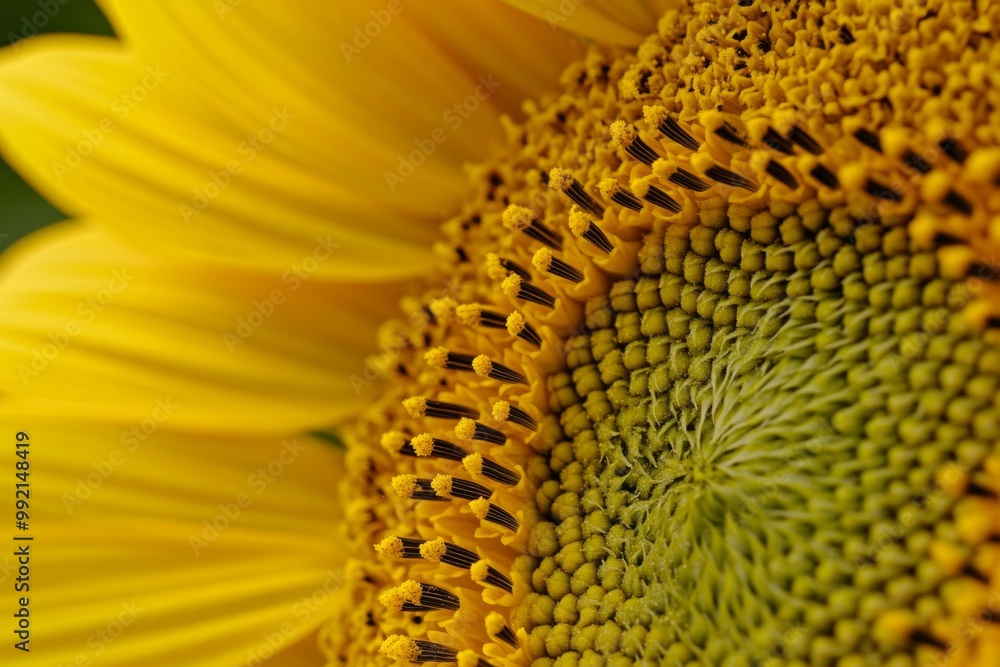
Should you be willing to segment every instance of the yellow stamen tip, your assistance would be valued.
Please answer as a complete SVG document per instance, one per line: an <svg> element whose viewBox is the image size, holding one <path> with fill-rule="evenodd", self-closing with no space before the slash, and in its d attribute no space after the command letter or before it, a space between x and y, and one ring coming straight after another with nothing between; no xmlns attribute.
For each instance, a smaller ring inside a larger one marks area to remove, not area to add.
<svg viewBox="0 0 1000 667"><path fill-rule="evenodd" d="M591 222L584 212L578 209L573 209L569 215L569 227L574 236L579 237L589 230Z"/></svg>
<svg viewBox="0 0 1000 667"><path fill-rule="evenodd" d="M421 604L422 588L419 582L412 580L407 580L395 588L402 596L404 600L413 604Z"/></svg>
<svg viewBox="0 0 1000 667"><path fill-rule="evenodd" d="M532 261L534 267L538 270L544 272L548 270L552 262L553 257L552 252L548 248L542 247L534 254Z"/></svg>
<svg viewBox="0 0 1000 667"><path fill-rule="evenodd" d="M515 336L521 333L526 328L526 322L523 316L519 312L515 311L508 316L506 323L508 333Z"/></svg>
<svg viewBox="0 0 1000 667"><path fill-rule="evenodd" d="M464 324L471 327L480 326L482 319L481 317L482 309L478 304L464 304L457 307L456 314L459 320Z"/></svg>
<svg viewBox="0 0 1000 667"><path fill-rule="evenodd" d="M426 457L431 455L434 443L434 438L428 433L423 433L414 437L411 441L411 445L418 456Z"/></svg>
<svg viewBox="0 0 1000 667"><path fill-rule="evenodd" d="M492 371L493 367L492 362L487 355L481 354L474 358L472 365L476 374L482 377L488 377Z"/></svg>
<svg viewBox="0 0 1000 667"><path fill-rule="evenodd" d="M713 157L705 153L693 153L690 158L690 162L693 167L700 172L705 173L715 165L715 161Z"/></svg>
<svg viewBox="0 0 1000 667"><path fill-rule="evenodd" d="M436 347L425 352L424 359L428 366L435 368L445 368L447 364L449 351L444 347Z"/></svg>
<svg viewBox="0 0 1000 667"><path fill-rule="evenodd" d="M488 575L488 563L484 560L479 560L470 567L470 575L473 580L478 583L484 582Z"/></svg>
<svg viewBox="0 0 1000 667"><path fill-rule="evenodd" d="M379 594L378 599L379 603L385 607L394 611L401 612L405 601L405 600L402 594L395 588L390 588Z"/></svg>
<svg viewBox="0 0 1000 667"><path fill-rule="evenodd" d="M783 136L788 135L796 125L797 118L799 114L798 110L788 109L776 109L772 116L771 123L775 130Z"/></svg>
<svg viewBox="0 0 1000 667"><path fill-rule="evenodd" d="M488 253L486 257L486 269L488 277L492 280L500 280L507 276L508 272L501 263L499 255L495 253Z"/></svg>
<svg viewBox="0 0 1000 667"><path fill-rule="evenodd" d="M522 279L518 275L512 273L504 279L501 285L501 289L504 295L515 299L520 291Z"/></svg>
<svg viewBox="0 0 1000 667"><path fill-rule="evenodd" d="M407 440L406 435L399 431L388 431L381 436L381 446L391 453L397 453L406 444Z"/></svg>
<svg viewBox="0 0 1000 667"><path fill-rule="evenodd" d="M463 441L469 441L473 439L476 428L476 424L472 419L466 418L459 419L459 421L454 430L456 437Z"/></svg>
<svg viewBox="0 0 1000 667"><path fill-rule="evenodd" d="M477 452L469 455L463 458L462 463L464 469L471 474L475 476L481 476L483 467L483 456Z"/></svg>
<svg viewBox="0 0 1000 667"><path fill-rule="evenodd" d="M599 190L604 198L609 199L622 190L621 185L613 178L607 178L599 182Z"/></svg>
<svg viewBox="0 0 1000 667"><path fill-rule="evenodd" d="M849 163L840 168L838 175L841 185L848 191L860 191L864 186L868 179L868 171L866 165L859 163Z"/></svg>
<svg viewBox="0 0 1000 667"><path fill-rule="evenodd" d="M487 633L492 636L501 632L507 625L506 619L504 617L501 613L494 611L490 611L486 617L485 622Z"/></svg>
<svg viewBox="0 0 1000 667"><path fill-rule="evenodd" d="M772 158L768 152L762 150L752 151L749 164L752 170L756 173L760 173L764 171Z"/></svg>
<svg viewBox="0 0 1000 667"><path fill-rule="evenodd" d="M469 506L474 515L481 520L485 519L490 507L489 501L483 498L479 498L470 502Z"/></svg>
<svg viewBox="0 0 1000 667"><path fill-rule="evenodd" d="M662 179L668 179L676 173L678 169L678 166L672 162L663 158L655 160L652 166L653 173Z"/></svg>
<svg viewBox="0 0 1000 667"><path fill-rule="evenodd" d="M493 404L491 412L494 419L500 422L504 422L508 419L510 412L510 404L506 401L500 400Z"/></svg>
<svg viewBox="0 0 1000 667"><path fill-rule="evenodd" d="M575 179L571 171L563 168L555 167L550 170L549 175L549 184L552 189L565 190L571 187Z"/></svg>
<svg viewBox="0 0 1000 667"><path fill-rule="evenodd" d="M451 496L453 479L451 475L441 474L440 473L435 476L431 482L431 486L437 495L441 497L447 498Z"/></svg>
<svg viewBox="0 0 1000 667"><path fill-rule="evenodd" d="M477 667L480 663L479 655L475 651L468 649L459 652L456 657L457 663L457 667Z"/></svg>
<svg viewBox="0 0 1000 667"><path fill-rule="evenodd" d="M414 396L403 400L402 405L409 415L414 418L419 418L425 416L427 402L425 397Z"/></svg>
<svg viewBox="0 0 1000 667"><path fill-rule="evenodd" d="M374 546L376 553L382 556L397 558L403 557L403 542L396 536L388 536Z"/></svg>
<svg viewBox="0 0 1000 667"><path fill-rule="evenodd" d="M615 120L610 127L610 133L613 143L624 148L630 147L635 140L637 135L635 130L630 124L623 120Z"/></svg>
<svg viewBox="0 0 1000 667"><path fill-rule="evenodd" d="M643 106L643 117L647 124L653 127L657 127L665 121L668 115L666 109L661 105Z"/></svg>
<svg viewBox="0 0 1000 667"><path fill-rule="evenodd" d="M420 553L422 558L431 562L438 563L445 555L447 548L446 544L443 539L439 538L435 540L424 542L420 547Z"/></svg>
<svg viewBox="0 0 1000 667"><path fill-rule="evenodd" d="M436 318L443 323L447 323L450 319L455 310L457 303L452 297L444 297L443 298L435 299L430 302L429 308Z"/></svg>
<svg viewBox="0 0 1000 667"><path fill-rule="evenodd" d="M401 635L391 635L384 640L380 647L380 652L391 659L401 662L415 662L419 656L420 650L416 642L408 637Z"/></svg>
<svg viewBox="0 0 1000 667"><path fill-rule="evenodd" d="M531 225L533 218L532 212L528 208L514 204L510 204L504 211L502 215L502 221L505 227L513 231L522 231Z"/></svg>
<svg viewBox="0 0 1000 667"><path fill-rule="evenodd" d="M402 498L411 498L417 487L417 476L409 474L403 474L392 477L391 486L394 492Z"/></svg>

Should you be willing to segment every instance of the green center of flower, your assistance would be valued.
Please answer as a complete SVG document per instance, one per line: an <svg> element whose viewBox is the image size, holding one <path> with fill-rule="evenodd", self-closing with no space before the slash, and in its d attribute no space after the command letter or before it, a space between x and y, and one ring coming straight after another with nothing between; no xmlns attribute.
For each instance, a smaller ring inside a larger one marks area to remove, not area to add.
<svg viewBox="0 0 1000 667"><path fill-rule="evenodd" d="M663 273L615 283L607 298L588 307L587 331L567 342L568 372L551 380L566 439L549 453L549 466L559 477L542 485L537 499L548 519L536 527L530 546L538 561L524 606L533 656L588 664L753 665L784 657L821 665L854 655L881 659L914 654L922 643L934 644L930 625L945 607L949 580L984 577L970 566L958 571L932 551L958 545L953 513L958 483L969 493L989 493L974 483L1000 431L996 389L1000 380L1000 348L970 334L959 310L973 297L969 286L941 278L933 252L917 252L902 227L836 225L820 214L805 218L764 213L747 220L720 216L646 240L663 248Z"/></svg>

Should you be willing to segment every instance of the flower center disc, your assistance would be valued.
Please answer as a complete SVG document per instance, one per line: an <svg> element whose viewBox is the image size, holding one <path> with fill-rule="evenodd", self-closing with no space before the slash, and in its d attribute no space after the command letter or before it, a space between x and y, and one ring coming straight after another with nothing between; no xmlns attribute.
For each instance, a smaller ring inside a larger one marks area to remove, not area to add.
<svg viewBox="0 0 1000 667"><path fill-rule="evenodd" d="M934 254L914 252L903 229L871 225L843 235L824 219L762 215L747 222L724 218L673 231L665 244L663 273L615 283L603 307L590 309L586 333L568 341L568 372L553 379L566 440L551 450L548 463L560 480L543 484L540 496L548 519L536 527L531 544L539 563L531 578L535 592L523 602L535 656L589 655L655 664L750 665L779 657L826 665L855 653L884 660L916 650L917 628L929 625L941 611L949 581L983 574L955 572L936 552L961 548L952 514L956 485L969 483L1000 436L996 389L1000 380L1000 350L971 334L959 311L972 297L964 285L940 278ZM889 609L906 614L905 630L890 625Z"/></svg>
<svg viewBox="0 0 1000 667"><path fill-rule="evenodd" d="M402 303L408 321L387 324L377 367L389 376L378 392L359 376L355 388L372 392L373 405L349 435L351 564L339 616L327 626L324 643L333 664L450 663L460 667L755 666L903 667L995 664L1000 651L1000 358L1000 291L995 282L1000 221L1000 50L994 46L1000 6L953 0L789 3L714 0L676 4L636 53L597 45L563 75L563 94L525 105L526 121L508 126L509 142L489 162L472 170L473 195L458 215L442 224L441 269Z"/></svg>

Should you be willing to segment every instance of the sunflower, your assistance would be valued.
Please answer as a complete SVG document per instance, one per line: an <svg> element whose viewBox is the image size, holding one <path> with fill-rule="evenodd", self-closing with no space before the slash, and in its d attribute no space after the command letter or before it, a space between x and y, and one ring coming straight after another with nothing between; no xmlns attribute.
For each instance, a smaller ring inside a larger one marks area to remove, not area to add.
<svg viewBox="0 0 1000 667"><path fill-rule="evenodd" d="M82 220L31 239L7 261L3 309L24 318L4 348L20 357L41 351L4 396L5 410L24 419L59 415L66 427L30 438L75 444L73 457L50 464L66 476L46 494L53 504L79 469L112 470L104 500L65 504L99 526L93 560L114 559L116 576L153 590L153 610L106 648L123 663L168 654L189 664L255 664L275 654L296 664L621 665L993 665L1000 659L1000 432L996 193L1000 177L999 7L980 2L545 2L514 2L543 21L497 6L424 9L402 3L333 10L217 2L198 9L119 3L106 8L125 43L61 39L0 62L7 151L44 193ZM80 638L107 609L105 598L63 572L57 639ZM63 520L53 535L65 564L85 567L78 522ZM109 440L150 456L128 468L90 453ZM309 437L359 409L338 452ZM355 356L378 316L380 353L361 366ZM340 42L301 26L350 26ZM167 549L180 543L196 556L186 565ZM135 558L159 556L162 578ZM67 323L67 314L90 308L92 319ZM586 37L580 46L555 27Z"/></svg>

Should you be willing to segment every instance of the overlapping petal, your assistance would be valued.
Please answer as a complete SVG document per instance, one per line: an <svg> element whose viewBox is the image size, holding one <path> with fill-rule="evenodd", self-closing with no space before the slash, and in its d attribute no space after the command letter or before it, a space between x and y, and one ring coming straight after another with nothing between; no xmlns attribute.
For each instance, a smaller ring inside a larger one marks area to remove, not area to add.
<svg viewBox="0 0 1000 667"><path fill-rule="evenodd" d="M160 402L168 400L178 405L165 425L168 429L220 433L285 433L320 428L351 413L368 396L350 377L366 375L363 352L371 349L378 324L397 308L399 285L331 285L316 279L322 265L338 262L340 249L332 237L315 239L312 251L277 274L255 274L184 264L135 251L98 228L80 223L66 223L37 233L11 250L0 265L0 358L4 376L0 402L16 415L53 416L126 425L141 423Z"/></svg>
<svg viewBox="0 0 1000 667"><path fill-rule="evenodd" d="M578 34L601 43L635 47L656 30L657 23L666 11L684 4L686 0L504 0L510 4L536 16L553 26Z"/></svg>
<svg viewBox="0 0 1000 667"><path fill-rule="evenodd" d="M344 242L340 259L318 269L323 278L358 281L408 277L426 270L434 260L428 249L441 219L451 212L466 190L462 162L481 159L502 132L498 114L515 111L524 97L553 89L560 70L576 52L573 39L499 2L477 3L451 2L447 8L404 2L329 3L220 0L200 3L120 1L105 5L123 40L78 37L39 38L18 52L0 55L0 140L9 159L44 195L72 216L94 215L124 237L176 256L279 272L309 251L316 235L332 233Z"/></svg>
<svg viewBox="0 0 1000 667"><path fill-rule="evenodd" d="M4 416L0 420L11 441L3 454L6 469L14 469L15 461L30 461L31 509L28 531L31 559L32 649L45 656L45 664L160 665L226 666L249 663L286 650L304 651L324 618L333 593L344 582L339 549L341 516L334 490L343 463L340 451L310 438L222 440L208 437L178 436L162 431L145 434L118 427ZM15 433L28 433L25 459L14 452Z"/></svg>

